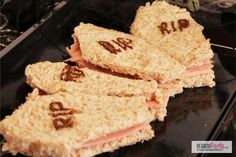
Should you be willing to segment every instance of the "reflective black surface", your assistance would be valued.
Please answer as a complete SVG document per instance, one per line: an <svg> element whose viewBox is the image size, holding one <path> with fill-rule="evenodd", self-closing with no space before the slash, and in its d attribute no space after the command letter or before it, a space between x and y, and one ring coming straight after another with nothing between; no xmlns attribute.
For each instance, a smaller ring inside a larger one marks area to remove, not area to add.
<svg viewBox="0 0 236 157"><path fill-rule="evenodd" d="M223 49L216 51L214 59L217 87L211 88L203 88L187 89L181 94L171 99L168 105L168 115L163 123L157 122L152 123L156 136L151 140L142 144L138 144L120 149L112 153L106 153L99 156L108 157L174 157L199 156L199 154L191 154L191 140L203 140L216 139L218 134L221 130L221 124L226 118L234 104L236 84L235 73L235 60L234 56L228 55L229 59L225 59L225 55ZM132 6L119 4L112 10L106 9L106 5L99 4L105 10L90 10L92 6L82 1L80 5L75 5L71 3L63 5L47 21L37 26L37 29L18 45L13 48L5 55L1 59L1 119L12 113L17 106L25 101L25 97L32 89L25 83L24 69L29 64L47 60L52 61L62 61L68 56L65 52L65 46L67 46L72 42L71 35L74 26L78 24L80 21L89 22L106 27L128 32L128 27L131 22L137 8L142 2L136 3ZM1 155L5 157L10 157L10 155L5 153ZM114 15L108 23L109 15ZM227 61L227 65L222 63ZM125 11L128 15L124 14ZM107 12L109 14L103 14Z"/></svg>

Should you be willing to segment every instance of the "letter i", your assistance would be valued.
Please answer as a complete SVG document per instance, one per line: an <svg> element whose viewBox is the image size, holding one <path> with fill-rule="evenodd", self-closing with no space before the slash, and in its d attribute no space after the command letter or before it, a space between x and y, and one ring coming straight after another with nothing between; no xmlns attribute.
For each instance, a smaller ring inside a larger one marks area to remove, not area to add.
<svg viewBox="0 0 236 157"><path fill-rule="evenodd" d="M174 21L172 21L171 24L171 26L173 30L173 32L177 31L177 29L176 29Z"/></svg>

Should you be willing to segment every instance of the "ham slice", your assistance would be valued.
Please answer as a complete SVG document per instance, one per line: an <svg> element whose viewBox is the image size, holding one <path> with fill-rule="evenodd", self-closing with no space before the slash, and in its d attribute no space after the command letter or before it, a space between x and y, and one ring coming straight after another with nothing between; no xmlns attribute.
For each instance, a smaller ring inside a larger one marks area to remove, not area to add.
<svg viewBox="0 0 236 157"><path fill-rule="evenodd" d="M211 70L213 67L213 65L209 62L203 64L200 66L192 67L187 69L186 74L187 77L191 77L197 75L203 74L207 74L211 72Z"/></svg>
<svg viewBox="0 0 236 157"><path fill-rule="evenodd" d="M161 101L157 99L155 100L151 100L147 101L147 106L150 107L166 107L168 103L169 99L169 96L165 96L161 98L163 100Z"/></svg>
<svg viewBox="0 0 236 157"><path fill-rule="evenodd" d="M85 61L82 57L82 54L80 49L79 42L76 37L75 39L74 37L74 43L69 47L71 48L67 47L66 49L68 53L68 54L72 57L64 61L69 61L77 63L80 67L84 67L100 72L108 74L115 76L116 76L132 79L140 79L136 76L133 76L129 75L121 74L114 72L110 71L112 70L101 68L102 67L98 67L90 63Z"/></svg>
<svg viewBox="0 0 236 157"><path fill-rule="evenodd" d="M75 62L81 67L86 67L90 69L98 71L104 73L116 76L123 77L131 79L140 79L136 76L132 76L123 74L121 74L114 72L110 71L110 70L99 67L96 66L90 63L85 61L82 57L82 53L80 48L78 39L74 37L74 42L70 47L70 48L67 47L66 49L68 53L68 54L72 57L66 60L67 61ZM160 84L158 86L159 88L163 88L167 89L172 88L177 88L179 85L175 83L169 82L168 83Z"/></svg>
<svg viewBox="0 0 236 157"><path fill-rule="evenodd" d="M192 67L187 69L186 73L186 77L190 77L203 74L207 74L210 73L213 67L213 65L209 62L207 62L205 63L200 66ZM166 83L160 84L158 84L158 87L161 88L169 89L172 88L177 88L178 86L178 84L170 82Z"/></svg>
<svg viewBox="0 0 236 157"><path fill-rule="evenodd" d="M69 47L71 48L67 47L66 49L68 53L68 54L72 57L68 59L65 61L69 61L78 63L80 67L85 67L98 71L102 70L93 65L83 60L82 55L79 44L77 43L79 43L77 39L75 37L74 39L74 43Z"/></svg>
<svg viewBox="0 0 236 157"><path fill-rule="evenodd" d="M81 147L82 148L90 147L99 145L123 138L129 135L133 134L138 131L150 124L145 123L141 123L123 130L118 131L113 133L108 134L104 136L94 140L90 140L82 144ZM101 72L103 72L117 76L127 77L127 75L119 74L109 71L109 70L98 67L95 66L83 60L82 55L79 44L79 42L75 37L74 40L74 44L71 45L69 49L68 47L67 50L71 58L65 61L70 61L78 63L80 66L85 67ZM169 99L169 96L166 96L162 98L161 97L162 101L158 100L151 100L147 101L147 106L150 107L166 107ZM162 88L173 88L177 86L176 84L172 83L167 83L163 84L159 84L159 87ZM130 78L134 79L133 76L128 76L128 78Z"/></svg>
<svg viewBox="0 0 236 157"><path fill-rule="evenodd" d="M142 124L138 124L123 130L118 131L113 133L108 134L100 138L94 140L90 140L81 145L81 148L91 147L93 146L102 145L102 144L117 140L118 140L125 137L135 133L136 132L137 132L148 125L150 124L144 123L140 123Z"/></svg>
<svg viewBox="0 0 236 157"><path fill-rule="evenodd" d="M145 127L150 124L143 122L145 123L138 124L123 130L118 131L113 133L108 134L104 136L94 140L90 140L82 144L80 148L92 147L93 146L102 145L102 144L117 140L118 140L127 136L131 135ZM169 99L169 96L166 96L162 98L163 100L162 99L163 104L160 104L160 102L156 100L151 100L147 101L147 106L150 107L157 107L161 105L164 105L166 107L167 104Z"/></svg>
<svg viewBox="0 0 236 157"><path fill-rule="evenodd" d="M166 83L158 84L158 87L161 88L169 89L172 88L176 88L179 86L177 84L170 82Z"/></svg>
<svg viewBox="0 0 236 157"><path fill-rule="evenodd" d="M160 105L159 101L154 100L151 100L147 101L147 106L150 107L156 107Z"/></svg>

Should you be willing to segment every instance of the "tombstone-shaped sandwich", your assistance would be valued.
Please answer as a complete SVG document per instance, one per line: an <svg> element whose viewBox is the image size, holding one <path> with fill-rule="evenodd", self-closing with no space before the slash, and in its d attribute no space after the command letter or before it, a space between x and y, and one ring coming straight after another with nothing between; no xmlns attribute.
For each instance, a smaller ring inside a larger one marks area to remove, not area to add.
<svg viewBox="0 0 236 157"><path fill-rule="evenodd" d="M116 76L84 67L84 68L69 65L63 62L58 62L54 63L46 61L44 62L40 62L33 64L27 66L25 71L27 82L32 88L39 88L42 94L53 94L59 92L78 93L78 92L86 94L111 96L128 97L142 96L146 98L147 106L149 106L149 109L155 116L159 121L163 121L166 114L166 108L168 100L170 93L164 89L158 88L157 82L153 80L149 81L134 79L127 78Z"/></svg>
<svg viewBox="0 0 236 157"><path fill-rule="evenodd" d="M187 68L184 79L182 79L185 87L196 87L207 86L212 87L215 85L214 78L214 74L212 62L213 52L210 45L209 39L206 39L202 33L203 27L196 22L190 15L191 14L185 10L173 5L171 5L164 1L156 1L151 4L148 2L145 6L141 6L137 11L136 16L133 23L131 27L131 33L136 36L142 38L149 43L155 46L160 50L167 53L172 57L178 60L181 64L186 66Z"/></svg>
<svg viewBox="0 0 236 157"><path fill-rule="evenodd" d="M109 29L102 28L91 24L86 24L82 23L74 29L74 36L76 44L79 44L82 59L94 65L102 67L118 73L127 74L133 76L137 76L145 80L155 80L161 83L166 83L181 78L185 70L185 66L179 64L179 62L152 46L142 39L133 36L129 34L124 33Z"/></svg>
<svg viewBox="0 0 236 157"><path fill-rule="evenodd" d="M170 57L168 54L160 52L157 48L149 44L144 40L135 36L114 30L110 29L107 29L90 24L79 23L81 24L75 28L73 36L74 38L74 43L67 49L71 57L70 61L76 61L80 65L97 70L98 67L103 69L110 70L114 74L121 74L140 79L146 80L148 81L153 80L157 81L158 85L157 91L155 94L156 97L171 96L182 92L182 83L178 80L182 79L184 73L186 69L186 67L182 65L176 60Z"/></svg>
<svg viewBox="0 0 236 157"><path fill-rule="evenodd" d="M37 89L35 89L33 93L27 99L27 101L14 111L12 115L5 117L0 123L0 134L4 136L5 141L2 147L3 151L8 151L14 154L20 153L28 156L47 157L89 157L106 152L110 152L124 146L130 145L150 139L155 135L149 123L154 119L153 115L148 111L148 107L146 105L145 97L135 97L129 98L109 96L95 96L78 93L71 94L64 92L59 92L55 94L41 96L37 95Z"/></svg>

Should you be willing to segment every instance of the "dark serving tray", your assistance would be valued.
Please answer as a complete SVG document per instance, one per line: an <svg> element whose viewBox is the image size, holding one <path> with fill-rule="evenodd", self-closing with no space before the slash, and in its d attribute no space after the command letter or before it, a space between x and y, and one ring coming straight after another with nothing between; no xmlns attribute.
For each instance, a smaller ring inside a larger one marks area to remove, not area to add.
<svg viewBox="0 0 236 157"><path fill-rule="evenodd" d="M121 31L128 32L129 26L133 19L138 6L144 3L144 1L132 1L133 5L126 4L126 1L121 1L124 3L113 3L114 7L111 11L103 3L95 5L89 4L84 1L78 1L77 3L67 2L63 2L55 8L53 13L49 15L39 23L35 25L31 28L8 47L0 53L1 71L1 119L10 114L24 101L26 96L32 89L26 84L26 80L24 74L24 70L27 65L41 61L49 60L54 62L61 61L68 57L65 51L65 47L69 45L72 41L71 34L73 31L73 27L82 22L89 22L109 28L113 28ZM106 153L99 156L104 157L172 157L203 156L207 154L191 154L191 141L196 140L211 140L215 139L222 128L224 122L236 101L235 55L230 53L224 53L224 49L217 49L214 58L214 69L216 76L216 86L213 88L201 88L187 89L181 94L171 99L168 105L168 115L162 123L153 121L152 125L156 135L153 139L147 142L141 143L135 145L122 148L112 153ZM11 155L7 153L1 153L1 157L10 157ZM100 10L94 9L99 6ZM17 154L19 157L24 155Z"/></svg>

